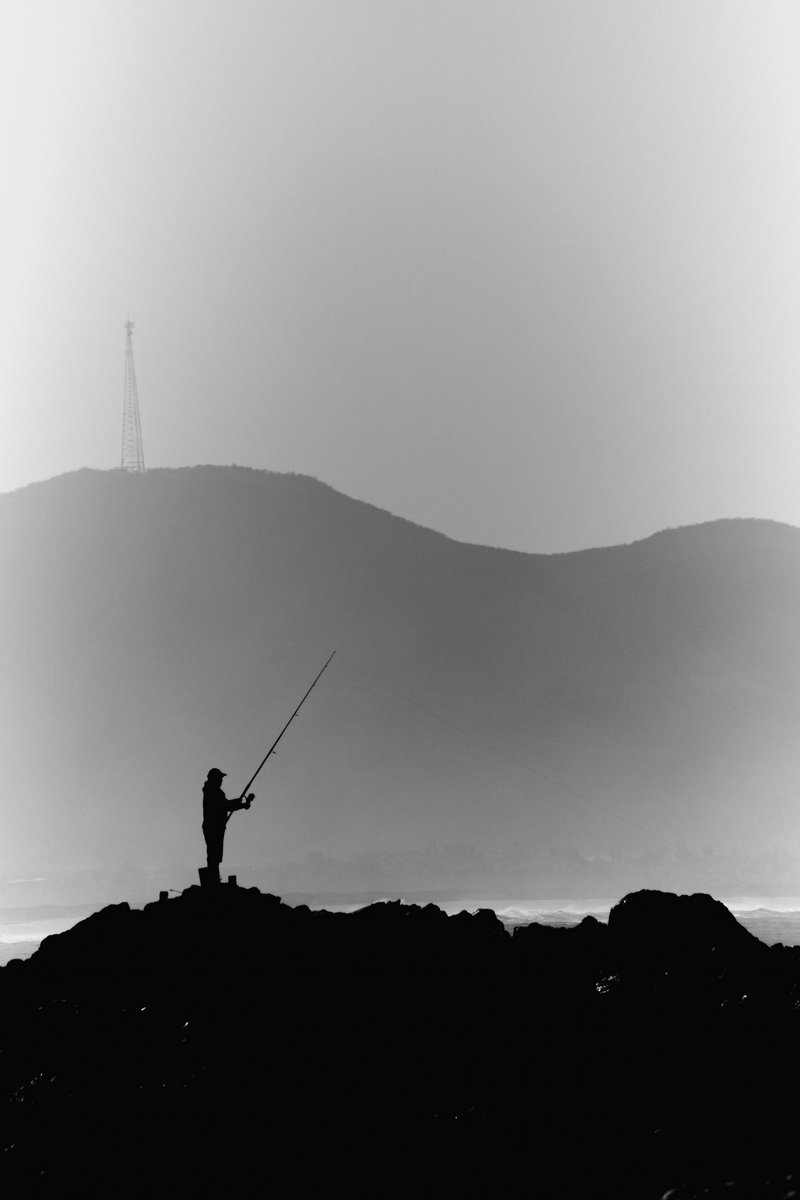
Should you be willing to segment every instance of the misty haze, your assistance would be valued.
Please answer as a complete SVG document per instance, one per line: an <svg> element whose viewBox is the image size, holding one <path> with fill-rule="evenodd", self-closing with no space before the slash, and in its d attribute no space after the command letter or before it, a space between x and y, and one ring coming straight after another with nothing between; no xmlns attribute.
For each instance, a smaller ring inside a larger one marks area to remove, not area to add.
<svg viewBox="0 0 800 1200"><path fill-rule="evenodd" d="M279 892L440 892L443 899L512 904L540 898L613 899L634 886L673 886L731 896L800 893L800 865L792 853L800 778L797 613L800 609L800 530L767 521L724 521L663 532L635 544L557 555L532 555L460 543L336 492L311 478L235 468L201 467L134 474L82 471L0 497L0 551L10 586L3 591L5 775L8 792L20 800L8 817L2 847L3 899L84 900L86 888L149 894L158 875L176 887L190 884L204 855L198 820L200 787L210 766L223 767L236 796L331 649L338 655L258 780L259 798L251 812L234 817L227 836L226 863Z"/></svg>

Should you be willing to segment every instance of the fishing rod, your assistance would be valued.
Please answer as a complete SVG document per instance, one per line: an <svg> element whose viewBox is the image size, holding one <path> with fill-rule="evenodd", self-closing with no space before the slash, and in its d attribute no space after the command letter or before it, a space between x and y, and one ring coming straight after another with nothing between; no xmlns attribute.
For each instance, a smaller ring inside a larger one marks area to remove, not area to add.
<svg viewBox="0 0 800 1200"><path fill-rule="evenodd" d="M247 801L245 806L249 808L252 797L247 796L248 790L270 757L274 752L279 742L305 702L310 693L330 663L336 652L335 649L306 692L298 705L271 746L258 768L245 786L239 798L239 803Z"/></svg>

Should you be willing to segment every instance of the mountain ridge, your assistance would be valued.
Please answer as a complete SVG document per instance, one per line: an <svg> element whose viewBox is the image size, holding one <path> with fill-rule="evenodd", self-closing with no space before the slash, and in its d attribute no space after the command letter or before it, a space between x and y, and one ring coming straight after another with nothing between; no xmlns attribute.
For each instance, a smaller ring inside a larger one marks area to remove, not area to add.
<svg viewBox="0 0 800 1200"><path fill-rule="evenodd" d="M800 527L776 519L756 517L718 517L676 526L666 526L629 542L615 542L570 549L550 551L524 550L517 548L455 538L432 527L399 514L372 501L353 496L317 477L300 472L283 472L234 464L227 465L206 463L185 467L153 467L145 473L150 476L175 474L182 472L237 472L309 483L325 491L419 529L456 544L489 550L499 550L505 553L553 558L604 550L636 546L662 536L685 531L727 526L774 526L799 531ZM119 477L127 474L118 468L98 468L82 467L40 480L35 480L0 493L0 506L6 497L16 497L34 490L75 479L102 476ZM127 478L137 478L128 473Z"/></svg>
<svg viewBox="0 0 800 1200"><path fill-rule="evenodd" d="M12 584L0 595L4 666L0 702L9 793L21 799L11 812L0 872L24 869L175 867L177 883L203 858L198 826L199 785L211 764L227 769L232 793L247 778L332 649L340 653L264 773L257 807L230 827L227 852L239 865L277 865L315 853L338 856L472 845L479 859L529 847L531 887L546 848L573 847L583 855L638 856L685 838L693 847L743 845L765 850L792 844L800 767L794 732L800 722L800 530L774 521L728 519L665 531L626 545L541 555L461 543L308 478L227 466L154 470L142 477L86 470L0 496L0 570Z"/></svg>

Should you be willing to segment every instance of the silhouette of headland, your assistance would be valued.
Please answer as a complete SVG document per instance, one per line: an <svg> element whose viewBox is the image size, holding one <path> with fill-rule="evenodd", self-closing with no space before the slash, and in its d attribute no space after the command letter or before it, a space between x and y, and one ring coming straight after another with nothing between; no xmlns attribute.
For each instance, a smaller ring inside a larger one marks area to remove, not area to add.
<svg viewBox="0 0 800 1200"><path fill-rule="evenodd" d="M347 915L288 906L275 896L229 884L188 889L137 909L115 904L44 942L29 961L13 961L0 971L0 1124L3 1176L22 1194L123 1196L271 1194L611 1196L615 1197L784 1196L800 1185L795 1112L780 1096L793 1089L800 1066L800 950L758 942L712 897L644 891L625 896L612 910L607 926L588 916L573 929L528 925L509 933L491 910L448 916L435 906L382 902Z"/></svg>

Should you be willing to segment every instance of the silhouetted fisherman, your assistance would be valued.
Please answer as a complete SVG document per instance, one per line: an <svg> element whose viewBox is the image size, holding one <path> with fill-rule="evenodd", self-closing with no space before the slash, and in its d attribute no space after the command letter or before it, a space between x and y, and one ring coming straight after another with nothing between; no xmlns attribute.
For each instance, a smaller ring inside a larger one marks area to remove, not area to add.
<svg viewBox="0 0 800 1200"><path fill-rule="evenodd" d="M225 828L231 812L241 809L249 809L254 797L253 793L248 794L244 799L230 800L226 797L221 785L226 773L213 767L209 772L203 787L203 820L202 827L207 849L208 874L214 881L219 882L219 868L222 860Z"/></svg>

